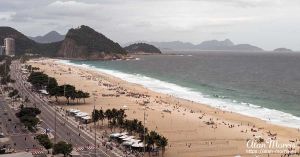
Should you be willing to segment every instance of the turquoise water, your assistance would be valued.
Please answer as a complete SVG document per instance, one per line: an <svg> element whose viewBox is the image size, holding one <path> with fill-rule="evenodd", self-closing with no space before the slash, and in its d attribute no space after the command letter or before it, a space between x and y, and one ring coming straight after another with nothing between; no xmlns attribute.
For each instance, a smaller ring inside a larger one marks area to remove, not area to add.
<svg viewBox="0 0 300 157"><path fill-rule="evenodd" d="M276 123L293 127L300 127L300 66L300 54L244 53L243 54L226 52L228 53L206 53L186 55L166 55L138 56L139 60L115 61L71 61L72 64L90 67L103 71L121 78L125 80L141 84L149 88L160 92L167 93L195 101L202 102L228 110L256 117Z"/></svg>

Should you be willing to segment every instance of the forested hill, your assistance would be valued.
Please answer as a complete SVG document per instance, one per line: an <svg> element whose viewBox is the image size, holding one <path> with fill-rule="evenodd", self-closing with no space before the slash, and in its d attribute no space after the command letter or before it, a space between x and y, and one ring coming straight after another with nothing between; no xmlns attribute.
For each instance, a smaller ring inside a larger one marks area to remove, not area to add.
<svg viewBox="0 0 300 157"><path fill-rule="evenodd" d="M156 54L161 54L161 51L156 47L152 45L144 43L135 43L137 44L133 44L128 46L124 48L127 52L132 53L141 53Z"/></svg>
<svg viewBox="0 0 300 157"><path fill-rule="evenodd" d="M102 34L97 32L91 28L87 26L82 25L81 27L74 29L70 29L66 35L66 36L58 52L58 55L64 57L71 58L94 59L105 59L122 58L122 55L126 55L126 51L117 43L112 41Z"/></svg>
<svg viewBox="0 0 300 157"><path fill-rule="evenodd" d="M102 34L97 32L93 29L87 26L83 25L75 29L70 29L67 34L64 40L59 42L49 43L38 43L30 39L26 36L20 32L10 27L0 27L0 45L3 45L4 38L11 37L15 39L16 49L16 55L22 55L28 53L39 54L43 56L60 57L79 59L114 59L123 58L127 53L118 43L114 42L106 37Z"/></svg>

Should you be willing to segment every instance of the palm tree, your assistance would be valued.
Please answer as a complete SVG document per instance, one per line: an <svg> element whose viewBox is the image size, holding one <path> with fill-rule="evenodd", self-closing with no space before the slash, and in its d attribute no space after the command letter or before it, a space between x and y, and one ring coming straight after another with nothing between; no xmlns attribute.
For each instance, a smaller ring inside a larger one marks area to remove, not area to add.
<svg viewBox="0 0 300 157"><path fill-rule="evenodd" d="M109 109L108 108L105 112L105 117L106 117L108 121L108 125L110 123L112 116L112 111Z"/></svg>
<svg viewBox="0 0 300 157"><path fill-rule="evenodd" d="M161 136L157 142L157 146L161 148L162 148L162 156L164 156L165 148L168 144L168 139L163 136L162 137Z"/></svg>
<svg viewBox="0 0 300 157"><path fill-rule="evenodd" d="M102 125L103 127L103 123L104 117L105 119L105 115L102 109L98 111L99 116L99 120L101 120L102 121Z"/></svg>
<svg viewBox="0 0 300 157"><path fill-rule="evenodd" d="M90 97L90 94L86 92L85 91L82 95L82 97L84 101L85 104L85 99Z"/></svg>
<svg viewBox="0 0 300 157"><path fill-rule="evenodd" d="M98 110L94 109L96 110L93 110L92 115L92 120L95 124L99 119L99 115Z"/></svg>
<svg viewBox="0 0 300 157"><path fill-rule="evenodd" d="M129 120L125 119L125 120L122 127L127 131L129 132L130 122Z"/></svg>
<svg viewBox="0 0 300 157"><path fill-rule="evenodd" d="M152 139L153 139L156 144L158 140L159 140L160 136L157 132L153 131L152 130L149 134ZM154 143L152 146L154 147Z"/></svg>
<svg viewBox="0 0 300 157"><path fill-rule="evenodd" d="M118 110L114 108L111 110L111 118L115 120L117 118L118 114Z"/></svg>
<svg viewBox="0 0 300 157"><path fill-rule="evenodd" d="M153 144L154 146L154 141L153 137L150 136L150 134L147 134L145 137L145 142L147 149L149 153L149 157L150 155L151 149L150 149Z"/></svg>
<svg viewBox="0 0 300 157"><path fill-rule="evenodd" d="M120 128L121 127L123 126L124 120L127 115L125 114L125 110L121 109L117 111L116 120L117 118L117 124Z"/></svg>

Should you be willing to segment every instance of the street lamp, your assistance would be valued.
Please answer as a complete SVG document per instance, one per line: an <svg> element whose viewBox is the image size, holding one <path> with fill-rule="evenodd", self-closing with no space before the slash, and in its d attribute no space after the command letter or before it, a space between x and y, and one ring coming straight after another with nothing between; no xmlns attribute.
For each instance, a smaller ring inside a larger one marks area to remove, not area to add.
<svg viewBox="0 0 300 157"><path fill-rule="evenodd" d="M94 145L95 157L97 157L97 148L96 150L97 146L96 148L97 143L97 139L96 130L97 132L96 125L96 121L95 117L96 111L95 105L96 99L96 93L93 93L94 99L94 129L95 127L94 133L95 131L94 136L94 141L95 139L94 143L95 141Z"/></svg>
<svg viewBox="0 0 300 157"><path fill-rule="evenodd" d="M143 134L144 138L144 146L143 150L144 148L143 152L144 150L144 154L145 156L146 148L146 122L147 118L145 117L147 117L146 110L146 105L145 103L144 112L144 136Z"/></svg>

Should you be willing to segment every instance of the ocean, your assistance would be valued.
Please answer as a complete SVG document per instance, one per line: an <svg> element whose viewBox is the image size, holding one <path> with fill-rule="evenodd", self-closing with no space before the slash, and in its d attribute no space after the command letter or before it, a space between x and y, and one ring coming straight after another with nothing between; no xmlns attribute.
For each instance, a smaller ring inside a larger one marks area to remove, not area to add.
<svg viewBox="0 0 300 157"><path fill-rule="evenodd" d="M130 82L140 84L152 90L197 102L206 104L223 110L235 112L245 115L262 119L275 124L296 128L300 128L300 53L248 53L226 52L201 52L197 53L172 55L155 55L137 56L137 59L133 60L99 61L69 61L63 60L59 62L73 65L90 68L115 76Z"/></svg>

